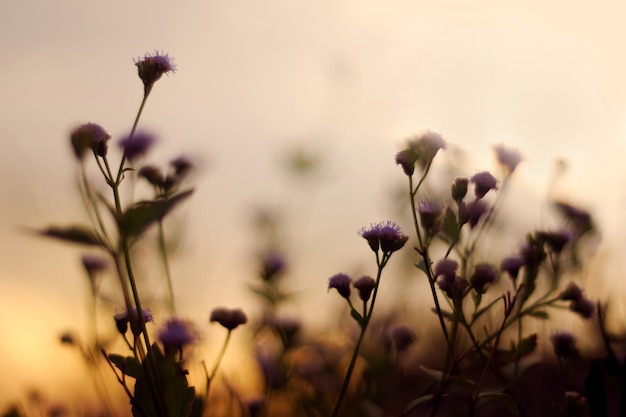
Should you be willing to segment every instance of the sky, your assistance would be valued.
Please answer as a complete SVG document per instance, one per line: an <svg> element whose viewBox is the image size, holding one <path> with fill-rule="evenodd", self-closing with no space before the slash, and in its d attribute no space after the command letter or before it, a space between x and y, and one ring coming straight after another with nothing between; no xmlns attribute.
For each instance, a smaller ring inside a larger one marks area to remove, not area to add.
<svg viewBox="0 0 626 417"><path fill-rule="evenodd" d="M188 316L206 325L209 310L221 302L230 307L251 303L245 287L257 269L251 261L259 248L251 225L255 208L280 209L286 225L282 243L292 260L293 287L303 295L297 310L324 318L327 308L326 281L329 276L370 259L355 231L365 225L390 218L389 193L403 178L392 158L409 136L430 129L442 133L450 145L449 154L463 150L469 174L494 167L492 144L504 143L526 156L513 185L531 197L510 205L530 228L542 224L535 202L544 198L556 161L565 160L569 168L556 192L590 210L601 224L603 257L596 292L601 295L625 286L616 279L624 265L616 249L624 244L625 185L621 158L626 152L626 60L622 51L626 30L622 21L626 6L617 1L583 2L560 1L332 1L298 2L283 0L223 2L191 0L183 2L142 1L117 2L7 0L0 3L0 174L4 180L0 185L0 306L2 340L0 344L0 370L15 376L10 384L0 381L0 406L29 388L62 379L55 392L72 383L64 371L76 357L54 343L60 331L83 326L85 284L77 262L80 250L23 234L23 228L85 221L75 187L76 170L68 143L69 132L80 123L99 122L115 139L129 132L143 93L133 60L158 49L174 57L178 72L157 82L139 126L156 134L160 142L149 160L162 163L179 154L191 155L199 163L194 196L180 211L179 218L186 227L183 254L173 260L175 288ZM324 170L316 181L299 182L287 177L279 165L287 152L303 148L319 156Z"/></svg>

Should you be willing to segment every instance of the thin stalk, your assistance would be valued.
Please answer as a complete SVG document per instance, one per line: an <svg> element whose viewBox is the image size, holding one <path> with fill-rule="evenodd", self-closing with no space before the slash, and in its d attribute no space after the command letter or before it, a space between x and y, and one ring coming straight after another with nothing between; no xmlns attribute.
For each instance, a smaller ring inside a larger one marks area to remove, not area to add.
<svg viewBox="0 0 626 417"><path fill-rule="evenodd" d="M169 262L165 240L164 233L163 221L159 219L158 226L158 242L159 250L163 263L168 289L169 303L170 307L170 311L174 316L176 313L174 294L173 287Z"/></svg>
<svg viewBox="0 0 626 417"><path fill-rule="evenodd" d="M207 385L205 395L206 400L208 401L210 389L211 384L216 375L224 355L230 339L232 331L228 330L225 340L219 352L210 374L207 372Z"/></svg>
<svg viewBox="0 0 626 417"><path fill-rule="evenodd" d="M372 315L376 299L383 268L384 268L392 253L387 254L383 254L382 261L379 257L378 251L376 252L376 256L378 267L376 282L373 292L369 308L366 315L363 318L361 324L361 331L353 352L341 389L340 393L334 408L332 415L332 417L336 417L337 416L350 381L358 356L359 350L363 340L364 336L366 330Z"/></svg>

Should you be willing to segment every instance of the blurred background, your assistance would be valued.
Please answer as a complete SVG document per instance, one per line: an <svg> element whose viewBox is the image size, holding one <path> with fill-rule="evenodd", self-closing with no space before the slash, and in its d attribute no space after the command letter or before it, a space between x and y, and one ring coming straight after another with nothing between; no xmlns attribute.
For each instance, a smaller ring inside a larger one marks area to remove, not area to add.
<svg viewBox="0 0 626 417"><path fill-rule="evenodd" d="M586 2L418 1L319 1L312 3L285 1L88 2L4 0L0 5L0 198L0 374L0 407L35 387L58 397L80 385L77 356L57 343L59 332L84 328L86 282L78 262L81 249L26 235L19 228L86 221L76 187L76 168L68 142L69 132L80 123L97 122L116 139L129 132L143 91L133 60L158 49L174 56L179 72L156 83L140 125L158 136L160 145L147 158L159 164L184 153L198 162L195 195L176 214L184 232L180 253L171 261L181 313L207 328L208 312L217 305L245 308L253 303L246 286L258 272L256 256L262 248L254 229L261 213L279 213L282 224L280 242L290 261L291 288L300 294L294 309L321 327L338 301L326 296L327 277L371 261L371 253L356 234L360 227L391 218L393 192L405 179L392 158L410 135L429 129L442 133L451 146L444 158L461 155L467 174L495 168L492 146L501 142L520 151L525 157L510 186L524 196L507 207L518 214L520 230L542 226L541 207L557 165L568 169L553 192L592 212L603 235L586 287L594 298L623 293L626 192L623 163L626 147L626 61L623 49L625 4L617 1ZM316 171L302 179L292 173L294 161L314 162Z"/></svg>

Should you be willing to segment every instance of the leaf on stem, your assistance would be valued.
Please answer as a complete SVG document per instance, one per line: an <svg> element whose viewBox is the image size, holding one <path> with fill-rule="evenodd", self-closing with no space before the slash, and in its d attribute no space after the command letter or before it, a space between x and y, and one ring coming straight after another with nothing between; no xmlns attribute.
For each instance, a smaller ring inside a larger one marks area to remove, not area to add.
<svg viewBox="0 0 626 417"><path fill-rule="evenodd" d="M57 239L72 243L95 246L103 246L103 242L91 228L79 225L74 225L65 227L51 226L48 228L37 232L39 235Z"/></svg>
<svg viewBox="0 0 626 417"><path fill-rule="evenodd" d="M124 374L137 379L141 376L143 372L141 363L134 357L130 356L126 357L116 354L109 354L108 359Z"/></svg>
<svg viewBox="0 0 626 417"><path fill-rule="evenodd" d="M127 209L122 215L118 222L120 232L128 237L133 237L138 235L145 231L151 225L161 220L177 205L188 197L193 193L193 189L178 193L168 198L159 198L154 200L138 202Z"/></svg>
<svg viewBox="0 0 626 417"><path fill-rule="evenodd" d="M137 406L133 405L132 411L134 417L144 417L142 410L150 417L163 415L163 412L157 412L160 407L165 407L165 417L187 417L191 410L195 395L195 387L189 387L185 371L175 360L173 355L164 355L155 343L149 351L148 355L143 363L143 372L136 382L134 398ZM152 374L147 368L151 362L156 364L154 371L154 377L152 381L148 380L147 374ZM157 392L151 392L151 383ZM154 398L154 394L158 395L158 399ZM161 404L154 404L156 400Z"/></svg>

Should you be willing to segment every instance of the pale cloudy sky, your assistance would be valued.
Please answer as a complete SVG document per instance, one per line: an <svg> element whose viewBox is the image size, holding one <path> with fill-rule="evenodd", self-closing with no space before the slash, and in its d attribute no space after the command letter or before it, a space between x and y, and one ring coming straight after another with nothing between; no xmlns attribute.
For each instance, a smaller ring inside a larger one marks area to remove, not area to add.
<svg viewBox="0 0 626 417"><path fill-rule="evenodd" d="M42 355L40 347L51 343L60 329L79 326L85 302L77 297L85 290L76 261L79 251L19 234L16 227L72 222L81 212L73 181L74 168L67 141L68 131L86 121L101 123L115 138L128 132L142 96L132 59L158 48L175 57L179 73L159 81L147 105L142 126L158 134L161 143L152 160L161 161L185 152L204 162L196 194L183 210L189 229L186 254L174 262L178 293L190 315L202 322L216 302L236 306L255 267L246 262L255 247L248 222L252 207L281 205L290 213L285 246L294 254L294 285L305 294L302 310L324 309L326 278L341 269L350 268L369 255L354 234L361 226L389 217L388 187L402 180L392 158L406 136L429 128L443 133L451 145L467 151L469 173L493 167L491 144L507 143L527 156L518 173L518 187L541 199L555 160L563 157L571 167L560 191L600 216L605 238L614 247L623 246L625 189L623 158L626 152L625 7L622 2L523 1L315 1L142 1L124 2L4 0L0 5L0 167L2 199L0 229L0 313L11 320L1 319L0 368L16 376L16 383L0 388L0 403L32 384L46 384L39 369L73 357L60 349ZM296 190L275 166L285 147L307 145L324 157L326 172L319 184ZM531 226L538 224L531 207L522 207ZM63 369L55 364L51 374L57 378Z"/></svg>

